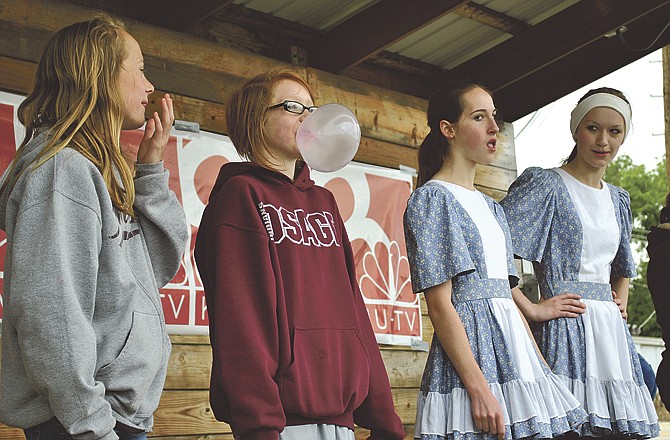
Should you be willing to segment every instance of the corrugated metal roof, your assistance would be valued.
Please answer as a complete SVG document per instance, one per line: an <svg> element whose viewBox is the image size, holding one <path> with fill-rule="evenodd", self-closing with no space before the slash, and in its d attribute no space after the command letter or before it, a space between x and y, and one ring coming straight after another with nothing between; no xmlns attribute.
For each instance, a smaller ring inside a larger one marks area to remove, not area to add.
<svg viewBox="0 0 670 440"><path fill-rule="evenodd" d="M396 53L403 56L447 68L452 68L483 52L490 47L510 37L510 35L490 27L482 25L474 21L452 13L430 24L386 48L387 51Z"/></svg>
<svg viewBox="0 0 670 440"><path fill-rule="evenodd" d="M323 31L327 31L372 5L376 4L380 0L261 0L238 0L233 3L252 9Z"/></svg>
<svg viewBox="0 0 670 440"><path fill-rule="evenodd" d="M391 45L386 50L408 58L451 69L482 53L512 36L507 33L451 12ZM327 31L378 2L377 0L236 0L236 4L323 31ZM535 24L575 3L580 0L482 0L473 2L531 25Z"/></svg>

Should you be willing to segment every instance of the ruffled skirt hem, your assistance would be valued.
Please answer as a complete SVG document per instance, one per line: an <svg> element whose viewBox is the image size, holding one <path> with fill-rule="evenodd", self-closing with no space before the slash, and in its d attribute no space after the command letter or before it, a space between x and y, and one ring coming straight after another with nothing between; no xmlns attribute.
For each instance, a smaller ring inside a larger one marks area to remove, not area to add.
<svg viewBox="0 0 670 440"><path fill-rule="evenodd" d="M576 400L560 382L556 376L550 374L533 382L513 381L502 384L489 384L491 391L501 405L506 428L505 440L528 438L547 439L572 431L579 432L580 426L587 420L587 415ZM481 439L491 435L476 431L471 413L469 393L461 388L457 388L446 394L434 392L420 393L418 399L417 417L415 437L426 440L442 438L465 440L473 438Z"/></svg>
<svg viewBox="0 0 670 440"><path fill-rule="evenodd" d="M579 431L581 436L598 437L613 435L621 435L631 438L641 439L659 436L659 426L656 411L651 400L648 396L648 389L644 386L640 386L629 380L620 380L602 381L592 378L587 378L586 383L562 376L558 376L571 391L588 414L588 421L581 426Z"/></svg>

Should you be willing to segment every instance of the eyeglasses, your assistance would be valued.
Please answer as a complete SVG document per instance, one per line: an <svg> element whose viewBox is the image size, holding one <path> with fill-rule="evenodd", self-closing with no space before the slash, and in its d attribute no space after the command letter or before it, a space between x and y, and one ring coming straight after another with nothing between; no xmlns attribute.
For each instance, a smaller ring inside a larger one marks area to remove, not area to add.
<svg viewBox="0 0 670 440"><path fill-rule="evenodd" d="M276 108L283 107L287 112L302 115L306 109L310 114L314 112L318 107L313 105L314 106L306 106L299 102L290 100L285 100L281 103L277 104L271 106L267 108L268 110Z"/></svg>

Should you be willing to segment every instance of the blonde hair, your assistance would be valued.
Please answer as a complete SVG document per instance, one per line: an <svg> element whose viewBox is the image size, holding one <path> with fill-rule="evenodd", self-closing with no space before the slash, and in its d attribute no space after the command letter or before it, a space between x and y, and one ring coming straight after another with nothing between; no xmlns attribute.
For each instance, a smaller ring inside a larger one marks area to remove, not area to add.
<svg viewBox="0 0 670 440"><path fill-rule="evenodd" d="M25 146L36 134L37 129L44 127L50 130L48 142L34 161L34 168L39 167L66 147L73 148L93 163L100 172L107 186L111 200L116 209L129 215L134 216L133 205L135 194L132 168L121 149L120 136L124 115L124 104L118 85L119 71L127 55L122 22L105 15L101 15L90 20L72 24L58 31L49 38L37 67L32 91L18 108L18 118L26 128L26 135L19 148L1 190L10 191L22 172L15 173L15 165L25 152ZM115 174L115 169L118 173L119 183Z"/></svg>
<svg viewBox="0 0 670 440"><path fill-rule="evenodd" d="M269 149L264 127L269 105L278 104L271 101L272 94L277 83L283 80L290 80L298 83L306 89L313 101L313 95L306 81L295 72L287 69L279 69L266 72L252 77L238 90L231 95L227 105L226 120L229 137L241 157L268 168L275 168L279 165L273 162L271 158L277 158L276 154Z"/></svg>

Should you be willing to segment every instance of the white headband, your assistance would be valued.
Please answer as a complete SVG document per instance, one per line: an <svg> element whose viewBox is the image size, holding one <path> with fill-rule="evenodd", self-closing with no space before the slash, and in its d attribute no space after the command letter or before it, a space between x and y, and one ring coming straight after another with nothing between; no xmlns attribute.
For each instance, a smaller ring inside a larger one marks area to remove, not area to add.
<svg viewBox="0 0 670 440"><path fill-rule="evenodd" d="M597 93L586 98L577 105L571 114L570 126L571 132L574 135L579 124L588 112L594 108L601 107L611 108L621 114L624 119L625 126L623 142L627 136L631 126L631 107L627 102L620 98L609 93Z"/></svg>

